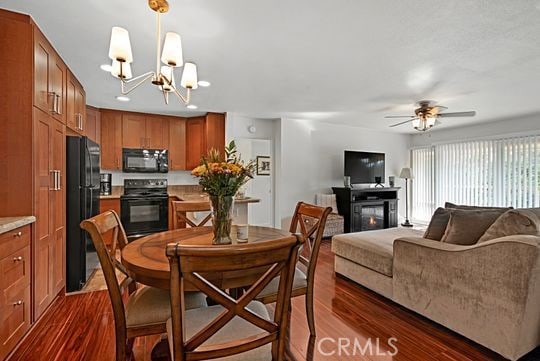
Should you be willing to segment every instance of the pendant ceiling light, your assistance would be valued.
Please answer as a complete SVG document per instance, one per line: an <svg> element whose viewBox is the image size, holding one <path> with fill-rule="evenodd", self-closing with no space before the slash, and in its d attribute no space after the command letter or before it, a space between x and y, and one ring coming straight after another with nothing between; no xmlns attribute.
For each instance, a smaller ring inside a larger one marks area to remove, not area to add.
<svg viewBox="0 0 540 361"><path fill-rule="evenodd" d="M412 122L414 129L415 129L419 131L426 131L430 129L435 125L436 121L436 115L434 116L421 114L421 116L417 118L413 119L413 124Z"/></svg>
<svg viewBox="0 0 540 361"><path fill-rule="evenodd" d="M121 95L127 95L149 79L163 94L165 103L168 104L170 93L174 93L186 106L190 103L191 90L198 88L197 68L194 63L184 62L180 35L173 32L167 32L163 43L163 47L161 51L161 28L160 15L169 11L169 6L166 0L148 0L148 6L157 13L156 47L156 70L133 77L131 67L133 57L129 35L126 29L119 27L112 28L109 52L109 56L112 60L111 75L119 79L121 83ZM185 95L180 93L174 77L174 68L183 67L180 85L187 90ZM131 88L127 87L132 84Z"/></svg>

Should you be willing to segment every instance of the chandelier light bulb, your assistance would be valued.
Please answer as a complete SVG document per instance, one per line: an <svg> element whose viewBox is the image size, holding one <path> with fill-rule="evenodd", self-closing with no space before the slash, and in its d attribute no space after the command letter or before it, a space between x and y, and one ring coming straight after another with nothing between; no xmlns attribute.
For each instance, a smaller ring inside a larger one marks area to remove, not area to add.
<svg viewBox="0 0 540 361"><path fill-rule="evenodd" d="M116 60L123 61L127 63L133 62L133 58L129 36L128 30L120 27L113 27L111 33L111 37L109 51L109 56L112 60Z"/></svg>
<svg viewBox="0 0 540 361"><path fill-rule="evenodd" d="M121 74L121 62L116 60L113 60L111 70L111 75L117 78L121 79L120 74ZM132 78L133 77L131 68L130 63L124 62L126 63L122 63L122 73L123 77L122 79L127 80Z"/></svg>
<svg viewBox="0 0 540 361"><path fill-rule="evenodd" d="M181 38L179 34L172 32L167 32L165 38L162 52L161 61L165 64L170 66L179 67L183 65L183 55L182 51Z"/></svg>
<svg viewBox="0 0 540 361"><path fill-rule="evenodd" d="M175 87L175 83L173 71L173 68L169 66L162 66L161 69L161 75L167 79L168 80L163 79L164 83L161 87L161 90L164 91L168 92L173 91ZM171 82L171 84L170 85L167 81Z"/></svg>
<svg viewBox="0 0 540 361"><path fill-rule="evenodd" d="M184 66L181 82L181 86L185 88L196 89L198 88L197 73L197 68L195 64L193 63L185 63Z"/></svg>

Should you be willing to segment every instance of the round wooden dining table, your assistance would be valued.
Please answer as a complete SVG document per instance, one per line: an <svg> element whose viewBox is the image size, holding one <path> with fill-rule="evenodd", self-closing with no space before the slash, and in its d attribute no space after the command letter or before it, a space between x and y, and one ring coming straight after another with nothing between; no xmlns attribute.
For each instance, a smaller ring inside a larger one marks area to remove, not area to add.
<svg viewBox="0 0 540 361"><path fill-rule="evenodd" d="M170 268L168 259L165 252L167 244L180 242L181 244L214 247L212 243L213 235L212 227L195 227L174 230L157 233L135 240L124 247L121 253L121 261L130 275L135 281L146 285L164 289L170 289ZM288 236L292 236L290 232L268 227L249 226L247 242L239 242L236 237L237 232L236 226L232 226L231 234L232 244L248 244L256 242L269 242ZM229 272L227 280L222 280L222 288L232 288L238 286L243 286L246 280ZM186 284L186 291L195 290ZM235 279L243 285L235 285Z"/></svg>

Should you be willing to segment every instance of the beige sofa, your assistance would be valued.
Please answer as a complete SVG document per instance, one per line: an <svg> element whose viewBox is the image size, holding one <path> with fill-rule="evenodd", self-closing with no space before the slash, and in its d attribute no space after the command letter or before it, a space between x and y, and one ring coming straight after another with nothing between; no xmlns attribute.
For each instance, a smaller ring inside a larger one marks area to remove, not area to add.
<svg viewBox="0 0 540 361"><path fill-rule="evenodd" d="M540 345L540 209L530 211L513 210L513 215L526 219L527 227L528 235L518 234L501 237L470 245L459 245L423 238L424 231L405 228L397 228L333 236L332 247L335 254L335 272L356 282L510 359L515 360ZM517 232L524 225L506 224L499 221L496 231ZM490 229L494 235L493 224Z"/></svg>

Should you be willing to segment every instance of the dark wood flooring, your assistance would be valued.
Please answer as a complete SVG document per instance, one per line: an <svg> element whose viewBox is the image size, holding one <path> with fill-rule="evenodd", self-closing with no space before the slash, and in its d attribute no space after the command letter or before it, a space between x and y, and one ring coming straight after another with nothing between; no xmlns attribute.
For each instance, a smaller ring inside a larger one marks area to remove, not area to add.
<svg viewBox="0 0 540 361"><path fill-rule="evenodd" d="M430 321L407 310L384 298L348 280L335 276L333 270L333 258L329 242L323 242L316 278L315 307L318 337L310 342L305 318L303 296L293 300L290 352L297 360L343 361L350 360L361 361L368 360L421 361L426 360L449 361L505 360L498 355ZM114 330L112 312L106 290L59 297L22 343L8 361L114 361ZM136 341L134 351L136 361L150 361L150 352L158 337L143 337ZM352 355L353 345L347 347L347 341L356 339L360 347L364 347L364 356L357 347L356 355ZM390 337L395 337L398 353L393 356L385 353L394 350L387 345ZM538 349L521 359L525 361L540 360L540 350ZM341 342L343 352L338 354L337 342ZM371 352L366 347L369 343L372 347Z"/></svg>

